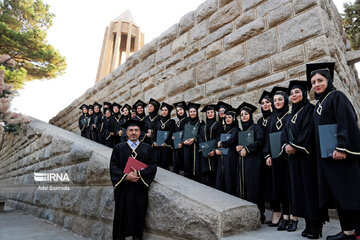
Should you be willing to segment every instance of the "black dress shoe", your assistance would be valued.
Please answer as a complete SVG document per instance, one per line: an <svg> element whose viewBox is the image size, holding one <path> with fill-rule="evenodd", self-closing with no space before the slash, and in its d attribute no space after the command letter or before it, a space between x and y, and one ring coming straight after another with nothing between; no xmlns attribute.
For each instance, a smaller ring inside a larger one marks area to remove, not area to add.
<svg viewBox="0 0 360 240"><path fill-rule="evenodd" d="M329 236L325 239L328 240L356 240L356 236L352 234L353 235L347 235L343 232L339 232L338 234L331 236Z"/></svg>
<svg viewBox="0 0 360 240"><path fill-rule="evenodd" d="M279 231L284 231L286 230L288 226L290 221L288 220L282 219L280 225L277 229Z"/></svg>
<svg viewBox="0 0 360 240"><path fill-rule="evenodd" d="M278 227L280 225L281 219L282 218L280 218L277 223L272 223L272 221L269 221L268 226L271 227Z"/></svg>
<svg viewBox="0 0 360 240"><path fill-rule="evenodd" d="M290 219L289 226L288 224L287 231L290 232L296 231L298 223L298 220L294 221L296 220Z"/></svg>

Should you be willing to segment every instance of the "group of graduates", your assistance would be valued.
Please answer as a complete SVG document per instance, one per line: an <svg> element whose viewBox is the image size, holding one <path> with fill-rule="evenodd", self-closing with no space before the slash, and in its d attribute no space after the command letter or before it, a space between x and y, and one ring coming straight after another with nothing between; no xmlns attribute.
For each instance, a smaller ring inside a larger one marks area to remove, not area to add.
<svg viewBox="0 0 360 240"><path fill-rule="evenodd" d="M198 112L201 104L181 101L172 105L152 99L147 104L139 99L133 106L105 103L101 112L102 105L96 103L92 106L81 105L83 113L78 121L81 135L113 148L119 143L128 141L124 124L132 118L144 123L141 127L140 142L151 144L154 154L154 159L158 166L176 173L183 171L184 176L207 185L257 204L261 215L261 221L280 231L293 231L297 229L298 217L305 218L306 226L301 235L310 239L322 238L322 226L328 219L328 209L337 208L342 231L334 236L327 236L328 240L345 239L360 239L360 132L357 122L357 115L351 103L346 96L333 86L334 70L334 63L307 64L307 81L291 80L288 88L274 87L271 92L264 91L259 100L262 115L255 124L253 114L258 108L252 104L244 102L236 108L222 101L205 106L200 111L206 115L206 120L201 121ZM335 125L335 147L326 157L322 153L323 141L321 127ZM273 213L270 221L265 221L265 202L269 202ZM309 102L308 93L312 88L317 101L316 106ZM176 119L171 119L171 111L176 108ZM149 114L145 115L146 105ZM289 99L291 103L291 111L289 107Z"/></svg>

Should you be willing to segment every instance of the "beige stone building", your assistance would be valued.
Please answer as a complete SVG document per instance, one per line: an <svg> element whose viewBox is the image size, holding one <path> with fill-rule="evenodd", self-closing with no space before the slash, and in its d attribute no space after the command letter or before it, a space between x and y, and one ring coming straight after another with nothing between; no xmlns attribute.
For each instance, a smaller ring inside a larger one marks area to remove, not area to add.
<svg viewBox="0 0 360 240"><path fill-rule="evenodd" d="M120 15L120 16L110 23L109 27L106 27L99 63L95 84L103 78L114 70L130 56L130 54L141 49L144 44L144 34L140 31L140 27L136 24L130 11L128 9Z"/></svg>

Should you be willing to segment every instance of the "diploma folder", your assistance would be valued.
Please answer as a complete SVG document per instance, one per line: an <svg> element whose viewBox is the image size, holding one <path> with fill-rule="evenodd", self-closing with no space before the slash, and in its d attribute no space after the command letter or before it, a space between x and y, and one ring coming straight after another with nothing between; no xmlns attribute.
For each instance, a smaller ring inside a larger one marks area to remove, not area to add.
<svg viewBox="0 0 360 240"><path fill-rule="evenodd" d="M180 131L173 133L173 137L176 138L172 141L174 141L174 145L175 149L177 149L179 144L182 142L183 131Z"/></svg>
<svg viewBox="0 0 360 240"><path fill-rule="evenodd" d="M129 174L132 172L131 166L132 167L137 170L141 170L147 167L147 166L149 166L144 163L132 157L129 157L125 167L124 169L124 173Z"/></svg>
<svg viewBox="0 0 360 240"><path fill-rule="evenodd" d="M274 158L278 158L281 151L281 138L280 140L281 135L281 131L277 132L271 133L269 135L270 143L271 157Z"/></svg>
<svg viewBox="0 0 360 240"><path fill-rule="evenodd" d="M240 145L244 147L249 145L250 144L254 143L254 131L252 130L248 130L250 131L240 131L238 134L238 145Z"/></svg>
<svg viewBox="0 0 360 240"><path fill-rule="evenodd" d="M160 146L165 142L168 137L169 133L169 131L162 131L158 130L157 132L156 143Z"/></svg>
<svg viewBox="0 0 360 240"><path fill-rule="evenodd" d="M230 139L231 138L231 134L221 134L220 137L220 141L223 142L224 142ZM229 149L230 148L219 148L219 149L222 153L222 155L228 155Z"/></svg>
<svg viewBox="0 0 360 240"><path fill-rule="evenodd" d="M203 157L205 157L206 158L210 152L216 148L216 145L217 143L215 138L214 140L212 140L205 142L199 143L200 149L202 153Z"/></svg>
<svg viewBox="0 0 360 240"><path fill-rule="evenodd" d="M332 157L334 151L337 145L337 124L331 124L327 125L320 125L318 126L321 155L322 158L327 158Z"/></svg>
<svg viewBox="0 0 360 240"><path fill-rule="evenodd" d="M185 124L184 129L184 134L183 139L184 141L189 139L196 138L198 133L198 126L191 125L189 124Z"/></svg>

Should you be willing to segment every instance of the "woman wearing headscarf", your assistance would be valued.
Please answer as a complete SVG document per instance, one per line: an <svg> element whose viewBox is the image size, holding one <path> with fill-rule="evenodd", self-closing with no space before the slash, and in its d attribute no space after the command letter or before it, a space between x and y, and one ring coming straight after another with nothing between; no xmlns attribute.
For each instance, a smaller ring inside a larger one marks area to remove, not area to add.
<svg viewBox="0 0 360 240"><path fill-rule="evenodd" d="M335 88L333 84L335 63L319 63L315 64L306 64L307 72L308 88L312 88L315 94L316 103L313 114L316 140L318 170L319 190L319 197L320 207L325 208L337 208L340 223L342 231L336 235L327 237L328 240L349 239L360 239L360 193L359 189L360 177L360 131L357 123L358 119L355 111L351 103L345 94ZM328 139L321 139L327 133L319 131L324 127L328 128L332 134L329 138L333 138L334 145L332 149L327 149L321 148L321 144L327 143Z"/></svg>
<svg viewBox="0 0 360 240"><path fill-rule="evenodd" d="M112 115L110 119L110 135L111 135L110 139L113 141L112 146L114 147L119 143L121 142L121 138L122 134L121 125L120 118L121 120L121 114L120 110L122 106L119 104L115 102L113 102L112 105Z"/></svg>
<svg viewBox="0 0 360 240"><path fill-rule="evenodd" d="M219 101L216 106L216 109L215 109L218 113L218 120L221 124L224 129L226 125L225 119L226 115L226 112L230 107L231 109L231 105L228 104L222 101Z"/></svg>
<svg viewBox="0 0 360 240"><path fill-rule="evenodd" d="M261 222L265 222L265 207L263 193L264 188L263 169L263 147L264 133L261 127L254 123L253 118L253 113L258 109L254 105L244 102L239 106L237 110L240 114L241 126L241 131L238 133L245 132L247 139L242 139L252 143L245 145L240 145L236 146L236 149L239 153L239 157L238 182L239 186L237 187L239 196L240 197L256 204L260 212Z"/></svg>
<svg viewBox="0 0 360 240"><path fill-rule="evenodd" d="M320 210L319 203L317 177L317 170L315 146L315 136L313 120L313 115L314 105L309 102L307 95L307 81L292 80L289 85L290 96L290 100L292 104L292 108L288 123L283 130L281 138L282 150L288 154L290 175L292 216L301 217L305 218L306 227L302 234L302 236L312 239L316 239L322 236L322 222L327 219L327 210ZM291 219L287 231L295 231L297 228L297 220Z"/></svg>
<svg viewBox="0 0 360 240"><path fill-rule="evenodd" d="M99 143L103 143L102 138L102 136L100 132L101 128L102 119L103 115L101 111L101 109L102 105L96 102L93 105L94 112L93 116L94 115L92 122L92 126L94 133L94 141L95 141Z"/></svg>
<svg viewBox="0 0 360 240"><path fill-rule="evenodd" d="M144 142L149 144L151 145L153 144L152 139L153 139L152 136L156 122L159 121L160 117L158 111L159 113L160 104L159 102L152 98L149 101L148 108L148 112L149 114L145 117L144 121L147 127L147 132L144 139Z"/></svg>
<svg viewBox="0 0 360 240"><path fill-rule="evenodd" d="M109 108L107 108L103 111L105 111L105 117L102 123L102 127L101 127L103 131L101 132L103 133L104 145L109 146L107 147L113 148L113 142L111 138L111 127L110 120L112 115L111 114L111 109Z"/></svg>
<svg viewBox="0 0 360 240"><path fill-rule="evenodd" d="M133 119L138 120L145 123L145 107L148 105L142 101L139 98L132 107L136 110L136 116L133 117ZM146 124L142 124L141 130L141 134L139 140L141 142L145 140L147 132L147 126Z"/></svg>
<svg viewBox="0 0 360 240"><path fill-rule="evenodd" d="M121 134L120 139L120 143L125 142L129 139L128 138L126 133L126 129L124 127L125 123L131 119L131 115L130 110L131 112L131 106L127 104L125 104L121 109L122 114L120 120Z"/></svg>
<svg viewBox="0 0 360 240"><path fill-rule="evenodd" d="M198 115L198 111L200 104L190 102L187 106L189 112L189 116L186 121L184 128L185 129L187 124L190 127L197 128L197 133L195 137L189 139L185 139L185 130L184 133L183 143L184 147L184 176L197 181L200 181L200 169L199 152L198 141L199 143L198 134L199 129L201 123Z"/></svg>
<svg viewBox="0 0 360 240"><path fill-rule="evenodd" d="M238 158L238 154L236 151L236 147L238 140L238 132L239 128L237 119L236 118L237 114L235 108L229 108L226 113L225 122L226 123L225 128L222 129L222 133L218 140L218 147L216 150L216 155L218 155L218 160L216 182L216 188L225 192L232 195L237 196L237 180ZM227 137L224 139L222 139L222 135Z"/></svg>
<svg viewBox="0 0 360 240"><path fill-rule="evenodd" d="M90 138L89 126L90 120L90 119L88 115L88 106L85 104L83 104L78 108L83 111L82 112L81 116L79 117L78 126L80 130L81 136L86 138Z"/></svg>
<svg viewBox="0 0 360 240"><path fill-rule="evenodd" d="M270 200L271 209L273 210L272 220L268 225L272 227L276 227L280 231L286 230L290 220L290 198L291 196L290 187L289 168L286 154L277 153L280 149L280 136L281 132L287 123L290 115L288 101L287 88L278 87L274 87L271 92L271 96L273 97L274 107L275 107L274 112L269 119L264 148L264 153L266 160L266 165L271 167L272 175L272 184ZM279 141L279 146L275 146L275 139ZM273 135L274 139L270 140ZM270 151L272 147L273 151ZM282 218L280 217L282 212Z"/></svg>
<svg viewBox="0 0 360 240"><path fill-rule="evenodd" d="M170 165L172 160L173 152L172 135L174 131L175 127L175 121L170 118L173 106L163 102L161 106L161 115L160 120L156 122L154 127L151 141L154 148L154 157L159 167L169 170ZM161 138L164 142L162 144L158 143L157 140Z"/></svg>
<svg viewBox="0 0 360 240"><path fill-rule="evenodd" d="M187 109L186 104L184 101L180 101L182 102L175 103L174 106L176 109L176 114L177 118L174 123L176 123L174 133L177 132L184 131L184 126L186 122L187 117L186 110ZM177 145L179 146L174 146L173 157L173 172L179 174L179 171L184 170L184 151L183 144L181 143Z"/></svg>
<svg viewBox="0 0 360 240"><path fill-rule="evenodd" d="M222 129L221 123L216 120L216 114L215 110L217 105L207 105L200 111L206 113L206 120L201 124L199 132L199 143L207 142L213 140L219 139ZM202 153L200 156L201 176L201 182L208 186L215 187L216 166L217 162L217 157L215 153L216 145L205 158Z"/></svg>

